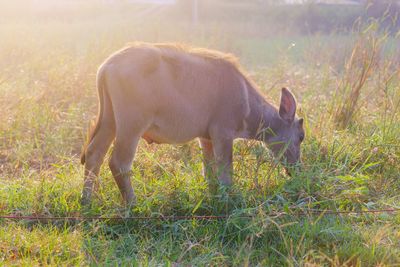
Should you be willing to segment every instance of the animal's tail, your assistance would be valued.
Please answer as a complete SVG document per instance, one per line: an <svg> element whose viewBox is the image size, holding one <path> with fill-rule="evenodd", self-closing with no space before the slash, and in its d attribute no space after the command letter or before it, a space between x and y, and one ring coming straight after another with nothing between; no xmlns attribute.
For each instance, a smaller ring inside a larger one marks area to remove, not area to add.
<svg viewBox="0 0 400 267"><path fill-rule="evenodd" d="M81 165L85 164L86 158L86 150L88 146L91 142L98 131L99 130L104 110L104 104L105 98L104 94L105 94L104 90L105 84L104 74L102 70L102 68L100 68L97 74L97 85L99 105L98 113L96 121L92 120L89 125L87 136L86 140L82 148L81 155Z"/></svg>

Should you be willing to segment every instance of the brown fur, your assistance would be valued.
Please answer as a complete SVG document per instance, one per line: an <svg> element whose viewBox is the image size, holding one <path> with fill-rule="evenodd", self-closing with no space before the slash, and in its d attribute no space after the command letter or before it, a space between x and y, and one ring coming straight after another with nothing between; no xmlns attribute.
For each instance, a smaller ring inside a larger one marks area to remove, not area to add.
<svg viewBox="0 0 400 267"><path fill-rule="evenodd" d="M205 59L219 61L228 65L234 69L244 77L249 84L250 84L259 92L257 87L240 65L237 57L231 54L204 48L193 47L182 43L155 43L153 44L141 42L136 42L128 44L128 46L115 53L114 56L123 55L129 50L137 48L150 48L157 47L163 50L162 59L168 62L176 67L176 62L175 57L181 53L185 53L201 57ZM88 128L87 137L85 143L82 148L80 157L80 161L83 166L85 163L85 152L87 147L95 135L100 126L100 119L102 115L101 104L100 105L96 121L91 121L91 122ZM151 62L145 67L144 73L148 73L154 71L158 62ZM99 103L103 102L103 95L100 91L101 81L97 83L98 91ZM145 138L148 143L150 144L154 142L149 138Z"/></svg>

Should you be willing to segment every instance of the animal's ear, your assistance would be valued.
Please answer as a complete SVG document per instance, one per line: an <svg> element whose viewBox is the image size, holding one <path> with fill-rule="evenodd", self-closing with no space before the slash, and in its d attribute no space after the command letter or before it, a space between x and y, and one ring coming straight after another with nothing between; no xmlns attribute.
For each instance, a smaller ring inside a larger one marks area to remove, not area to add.
<svg viewBox="0 0 400 267"><path fill-rule="evenodd" d="M279 110L279 114L282 119L291 124L294 120L296 111L296 101L293 95L288 89L284 88L282 88L281 96L281 100Z"/></svg>

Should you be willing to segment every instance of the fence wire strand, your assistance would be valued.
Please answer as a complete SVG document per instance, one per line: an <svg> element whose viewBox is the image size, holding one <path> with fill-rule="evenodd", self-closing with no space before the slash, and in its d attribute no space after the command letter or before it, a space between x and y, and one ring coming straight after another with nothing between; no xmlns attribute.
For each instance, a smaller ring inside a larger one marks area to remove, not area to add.
<svg viewBox="0 0 400 267"><path fill-rule="evenodd" d="M192 220L202 220L211 221L231 219L247 219L256 218L258 214L250 215L237 215L233 214L227 215L171 215L161 216L163 215L155 216L51 216L29 215L16 215L10 214L8 215L0 215L0 219L19 221L43 221L41 222L50 221L143 221L147 220L160 221L169 221ZM384 209L376 210L354 211L317 210L312 209L310 210L304 210L297 212L273 212L266 214L271 217L288 216L315 216L317 215L322 216L333 215L337 216L342 215L354 215L371 214L388 213L393 214L398 213L400 209Z"/></svg>

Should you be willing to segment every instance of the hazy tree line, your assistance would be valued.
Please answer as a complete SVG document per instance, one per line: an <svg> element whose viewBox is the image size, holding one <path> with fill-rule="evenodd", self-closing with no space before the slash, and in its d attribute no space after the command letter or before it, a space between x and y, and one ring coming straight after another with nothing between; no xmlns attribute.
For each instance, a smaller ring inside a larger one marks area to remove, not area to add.
<svg viewBox="0 0 400 267"><path fill-rule="evenodd" d="M198 0L198 5L199 19L204 22L211 21L228 21L233 19L245 23L251 20L267 27L273 25L272 30L279 31L296 31L303 34L320 32L327 33L334 31L348 31L352 29L356 22L374 19L380 19L382 29L388 30L396 34L400 29L400 0L350 0L356 5L332 4L322 4L321 1L313 0L303 0L304 4L298 5L284 5L285 0ZM195 0L178 0L178 8L181 14L185 14L189 19L192 13L192 5Z"/></svg>
<svg viewBox="0 0 400 267"><path fill-rule="evenodd" d="M358 0L352 0L355 2L359 2L360 5L351 6L341 5L326 5L316 4L311 1L306 5L297 19L298 24L302 32L308 31L309 32L330 32L334 30L351 30L358 21L367 21L373 19L379 20L382 30L388 30L394 33L400 29L400 21L399 17L400 13L400 1L396 0L372 0L368 1Z"/></svg>

